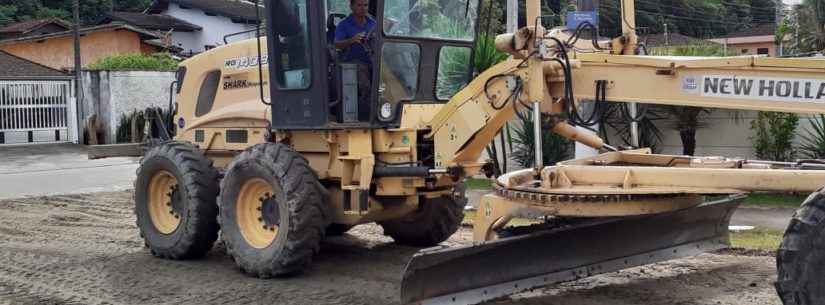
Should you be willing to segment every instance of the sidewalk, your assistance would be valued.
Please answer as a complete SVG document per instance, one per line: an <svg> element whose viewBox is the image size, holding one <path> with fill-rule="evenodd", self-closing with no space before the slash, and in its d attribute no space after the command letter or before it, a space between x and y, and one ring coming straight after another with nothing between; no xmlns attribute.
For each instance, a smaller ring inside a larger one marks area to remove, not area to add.
<svg viewBox="0 0 825 305"><path fill-rule="evenodd" d="M111 158L95 160L87 160L85 146L70 144L46 144L42 145L33 145L0 147L0 199L61 194L71 194L131 189L138 163L138 158Z"/></svg>

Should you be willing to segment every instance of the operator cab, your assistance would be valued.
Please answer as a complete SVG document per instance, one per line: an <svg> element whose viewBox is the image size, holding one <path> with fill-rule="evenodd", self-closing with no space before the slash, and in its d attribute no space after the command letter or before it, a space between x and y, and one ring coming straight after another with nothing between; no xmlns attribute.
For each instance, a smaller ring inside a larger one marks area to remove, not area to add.
<svg viewBox="0 0 825 305"><path fill-rule="evenodd" d="M358 94L358 68L353 62L341 60L342 50L335 48L335 31L340 22L350 14L350 0L267 0L266 5L270 82L273 129L307 129L353 127L376 128L398 126L403 103L444 103L472 78L472 59L477 30L478 0L371 0L369 4L369 16L376 21L364 44L371 61L366 94Z"/></svg>

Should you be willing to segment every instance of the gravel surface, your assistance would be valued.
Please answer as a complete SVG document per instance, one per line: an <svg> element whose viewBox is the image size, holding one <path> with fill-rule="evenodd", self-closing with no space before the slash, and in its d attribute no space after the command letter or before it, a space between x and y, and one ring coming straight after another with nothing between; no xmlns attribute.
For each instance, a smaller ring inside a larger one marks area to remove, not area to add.
<svg viewBox="0 0 825 305"><path fill-rule="evenodd" d="M144 247L135 227L130 192L114 192L0 200L0 304L322 304L398 304L398 286L404 266L416 249L393 244L376 225L360 225L342 237L328 238L312 267L303 275L284 279L262 280L243 276L219 243L205 259L190 261L172 261L153 258ZM625 270L540 289L495 301L489 304L564 304L568 305L677 304L723 304L744 305L780 304L771 285L776 278L773 257L714 254L705 254L696 257ZM446 244L469 244L470 228L462 228Z"/></svg>

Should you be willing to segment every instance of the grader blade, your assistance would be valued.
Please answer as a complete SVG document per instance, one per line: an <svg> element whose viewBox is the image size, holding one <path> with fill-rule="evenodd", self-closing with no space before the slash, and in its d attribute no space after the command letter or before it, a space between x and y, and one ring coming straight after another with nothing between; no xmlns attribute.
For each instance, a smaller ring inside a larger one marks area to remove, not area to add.
<svg viewBox="0 0 825 305"><path fill-rule="evenodd" d="M628 217L598 220L562 228L542 231L459 248L437 248L425 249L414 255L406 268L401 287L401 298L404 304L474 304L540 286L573 280L641 265L694 255L728 247L728 226L731 215L744 196L736 195L683 210L643 217Z"/></svg>

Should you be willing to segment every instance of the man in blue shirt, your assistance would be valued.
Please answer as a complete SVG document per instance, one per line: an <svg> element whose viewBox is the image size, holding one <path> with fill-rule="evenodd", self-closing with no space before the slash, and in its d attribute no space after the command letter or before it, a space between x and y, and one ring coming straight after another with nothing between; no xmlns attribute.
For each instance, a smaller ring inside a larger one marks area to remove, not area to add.
<svg viewBox="0 0 825 305"><path fill-rule="evenodd" d="M339 62L357 63L358 103L359 121L365 121L369 120L370 107L370 100L372 76L372 61L371 56L372 51L369 46L369 39L376 25L375 20L369 16L368 12L369 8L369 0L350 0L351 14L340 22L337 26L335 32L335 47L340 50Z"/></svg>
<svg viewBox="0 0 825 305"><path fill-rule="evenodd" d="M340 60L345 62L358 61L367 65L371 65L370 53L367 40L374 29L376 25L375 20L369 16L368 12L369 6L369 0L350 0L350 6L352 13L337 25L335 33L335 47L341 50L341 56Z"/></svg>

